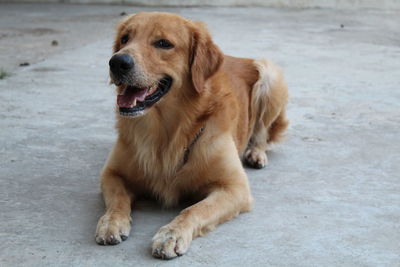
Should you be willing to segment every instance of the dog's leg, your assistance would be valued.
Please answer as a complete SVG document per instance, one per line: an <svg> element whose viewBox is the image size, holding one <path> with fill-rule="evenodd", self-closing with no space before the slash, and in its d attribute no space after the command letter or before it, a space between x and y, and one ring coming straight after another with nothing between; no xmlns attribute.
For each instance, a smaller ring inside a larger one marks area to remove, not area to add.
<svg viewBox="0 0 400 267"><path fill-rule="evenodd" d="M266 152L270 143L279 141L288 124L285 114L285 109L288 96L286 82L285 84L281 70L271 62L266 60L257 60L254 63L259 72L259 79L253 87L251 104L252 108L253 126L253 130L248 147L244 155L244 159L247 164L254 168L262 168L268 163Z"/></svg>
<svg viewBox="0 0 400 267"><path fill-rule="evenodd" d="M111 170L106 167L103 171L101 185L106 209L106 213L99 219L96 232L96 242L101 245L115 245L126 239L129 235L131 227L131 219L130 215L131 211L131 197L128 192L121 177Z"/></svg>
<svg viewBox="0 0 400 267"><path fill-rule="evenodd" d="M192 239L213 229L219 224L232 218L242 212L249 211L252 200L246 174L243 169L235 148L231 149L224 147L224 155L219 158L221 162L214 162L213 166L209 166L207 172L201 175L207 179L214 177L214 182L210 182L210 187L207 191L208 195L205 199L185 209L170 223L160 228L160 229L153 238L152 253L154 257L165 259L170 259L184 254L188 249ZM232 155L231 157L225 155Z"/></svg>

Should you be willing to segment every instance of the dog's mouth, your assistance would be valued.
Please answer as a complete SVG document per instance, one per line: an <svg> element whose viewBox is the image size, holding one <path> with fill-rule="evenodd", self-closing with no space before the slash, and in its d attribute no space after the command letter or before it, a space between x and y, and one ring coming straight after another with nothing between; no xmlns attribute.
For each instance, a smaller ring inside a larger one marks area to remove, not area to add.
<svg viewBox="0 0 400 267"><path fill-rule="evenodd" d="M125 116L136 116L144 114L145 109L151 106L156 103L168 92L171 87L172 83L172 79L170 76L166 76L153 85L146 88L141 88L129 85L124 89L122 93L118 95L117 99L117 103L119 110L120 115Z"/></svg>

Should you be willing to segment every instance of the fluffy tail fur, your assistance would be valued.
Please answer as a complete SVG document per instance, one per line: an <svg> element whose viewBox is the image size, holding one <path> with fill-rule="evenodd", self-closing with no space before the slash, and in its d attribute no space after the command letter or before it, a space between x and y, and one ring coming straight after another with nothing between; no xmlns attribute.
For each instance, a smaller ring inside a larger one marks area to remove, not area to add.
<svg viewBox="0 0 400 267"><path fill-rule="evenodd" d="M284 80L282 70L270 61L265 59L254 60L254 64L259 73L259 80L253 85L251 100L251 115L252 133L244 159L251 166L257 168L263 168L267 163L266 151L269 144L280 141L283 137L284 131L288 126L288 122L285 115L288 96L287 86Z"/></svg>

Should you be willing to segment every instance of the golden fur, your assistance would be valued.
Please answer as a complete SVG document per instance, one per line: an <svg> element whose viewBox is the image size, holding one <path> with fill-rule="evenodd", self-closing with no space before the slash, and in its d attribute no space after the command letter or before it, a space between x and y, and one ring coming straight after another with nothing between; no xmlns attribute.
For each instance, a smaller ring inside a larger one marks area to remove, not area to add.
<svg viewBox="0 0 400 267"><path fill-rule="evenodd" d="M96 233L96 241L100 244L115 244L129 236L131 217L131 205L138 196L151 194L167 206L174 205L187 196L196 196L200 201L184 210L170 223L159 230L153 238L152 252L155 257L167 259L182 255L186 252L193 238L210 230L220 223L230 219L241 212L249 211L252 201L248 180L241 161L242 155L247 163L255 167L262 167L267 163L266 150L269 143L278 141L286 127L285 109L287 101L287 88L280 69L268 60L257 60L231 57L223 54L213 42L209 33L202 23L194 22L173 14L155 12L151 13L142 12L128 17L118 26L114 52L127 54L134 58L137 69L137 79L144 83L150 84L167 74L173 78L173 84L169 92L142 116L133 118L117 115L118 138L101 174L101 184L107 212L99 221ZM147 44L158 38L166 38L176 46L168 50L157 49ZM188 161L182 166L185 150L203 126L204 130L199 138L190 149ZM121 45L120 39L125 35L130 36L130 42ZM116 92L121 93L122 88L118 87Z"/></svg>

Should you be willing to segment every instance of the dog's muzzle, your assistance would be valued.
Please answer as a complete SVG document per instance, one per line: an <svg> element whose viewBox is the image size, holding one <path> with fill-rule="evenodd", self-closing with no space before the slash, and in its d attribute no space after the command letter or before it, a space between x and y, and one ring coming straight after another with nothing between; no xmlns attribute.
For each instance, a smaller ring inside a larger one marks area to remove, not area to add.
<svg viewBox="0 0 400 267"><path fill-rule="evenodd" d="M132 57L126 54L115 54L109 61L110 70L113 81L116 85L120 87L121 91L117 98L117 103L120 115L133 117L136 116L143 115L146 108L150 107L161 99L169 90L172 84L172 79L170 76L166 75L159 80L157 80L149 85L143 85L136 83L133 77L134 75L134 69L135 65Z"/></svg>

